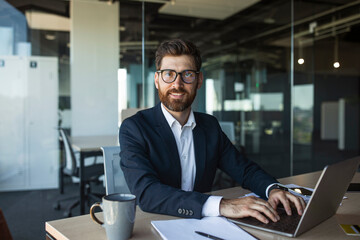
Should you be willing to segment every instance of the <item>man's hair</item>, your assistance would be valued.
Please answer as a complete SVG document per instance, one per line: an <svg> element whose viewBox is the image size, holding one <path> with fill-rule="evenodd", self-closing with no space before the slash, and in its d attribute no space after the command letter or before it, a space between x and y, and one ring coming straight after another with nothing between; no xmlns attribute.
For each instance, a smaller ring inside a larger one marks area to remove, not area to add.
<svg viewBox="0 0 360 240"><path fill-rule="evenodd" d="M197 48L195 44L189 41L181 39L175 39L171 40L167 40L162 42L158 48L155 55L156 69L160 71L161 64L163 57L167 56L168 55L173 56L188 55L192 57L197 71L199 71L201 67L202 63L202 62L199 49Z"/></svg>

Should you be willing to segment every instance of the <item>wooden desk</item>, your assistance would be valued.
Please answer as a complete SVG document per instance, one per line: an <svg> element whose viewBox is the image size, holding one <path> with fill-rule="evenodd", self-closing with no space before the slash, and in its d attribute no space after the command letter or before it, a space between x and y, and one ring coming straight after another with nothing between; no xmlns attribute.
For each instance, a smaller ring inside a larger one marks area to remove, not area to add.
<svg viewBox="0 0 360 240"><path fill-rule="evenodd" d="M319 225L297 237L296 239L353 239L360 239L356 237L347 236L339 226L339 223L360 224L360 193L347 193L348 199L344 200L343 203L339 208L336 215L330 218ZM91 220L89 215L82 216L65 219L46 222L45 227L47 234L49 234L55 239L64 239L75 240L79 239L96 240L106 240L106 236L105 229ZM151 225L151 220L157 220L176 219L176 217L148 213L141 211L137 206L136 218L133 235L131 239L137 240L162 239L157 232ZM314 187L321 172L316 172L280 179L280 182L284 184L294 183L300 185L308 187ZM249 228L243 227L244 229L260 239L294 239ZM228 197L238 197L249 192L239 187L212 192L213 195L222 195ZM352 181L356 182L360 182L360 173L357 173ZM101 213L97 214L102 217Z"/></svg>
<svg viewBox="0 0 360 240"><path fill-rule="evenodd" d="M101 147L106 146L118 146L118 135L110 135L108 136L85 136L71 137L72 147L80 153L79 179L80 180L79 184L80 198L80 213L82 216L85 212L85 186L83 178L84 164L85 158L93 156L102 156Z"/></svg>

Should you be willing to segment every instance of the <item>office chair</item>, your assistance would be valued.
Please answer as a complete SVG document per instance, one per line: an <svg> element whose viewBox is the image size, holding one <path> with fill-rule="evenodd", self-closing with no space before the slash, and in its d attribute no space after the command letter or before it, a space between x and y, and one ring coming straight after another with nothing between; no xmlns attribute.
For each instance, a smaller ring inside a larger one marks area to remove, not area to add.
<svg viewBox="0 0 360 240"><path fill-rule="evenodd" d="M106 189L106 194L119 193L130 193L130 191L125 180L124 175L120 166L120 146L112 146L110 147L102 147L104 162L105 183Z"/></svg>
<svg viewBox="0 0 360 240"><path fill-rule="evenodd" d="M235 129L234 122L228 121L219 121L219 124L222 130L232 143L235 144L236 141L235 136Z"/></svg>
<svg viewBox="0 0 360 240"><path fill-rule="evenodd" d="M122 109L120 114L121 114L120 120L121 118L121 123L127 118L132 116L136 114L139 111L146 109L147 108L129 108L125 109Z"/></svg>
<svg viewBox="0 0 360 240"><path fill-rule="evenodd" d="M72 148L68 137L64 129L60 128L59 131L62 142L62 148L64 151L60 172L61 170L60 179L60 193L63 187L64 175L68 176L72 178L74 182L78 182L79 178L79 164L76 159L75 154ZM97 163L96 157L91 164L85 163L84 170L84 180L86 188L85 197L87 198L89 204L89 199L96 201L100 201L102 194L95 194L91 192L91 183L99 183L99 177L103 175L104 171L102 163ZM62 199L58 200L54 205L54 209L59 210L61 207L60 203L64 201L68 201L74 199L64 212L65 217L71 217L71 210L77 206L80 202L80 195L79 193L75 196L69 197Z"/></svg>

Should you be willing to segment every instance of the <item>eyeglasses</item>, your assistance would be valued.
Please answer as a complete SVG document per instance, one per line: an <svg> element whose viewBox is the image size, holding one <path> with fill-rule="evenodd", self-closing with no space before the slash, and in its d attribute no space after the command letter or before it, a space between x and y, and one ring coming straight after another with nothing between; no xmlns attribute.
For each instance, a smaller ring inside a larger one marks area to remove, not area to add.
<svg viewBox="0 0 360 240"><path fill-rule="evenodd" d="M188 84L190 84L196 80L197 78L197 74L201 73L199 71L191 70L185 70L181 72L176 72L175 70L167 69L163 69L165 70L160 70L155 72L160 73L161 76L163 81L166 83L170 83L174 82L178 75L179 74L180 74L182 81Z"/></svg>

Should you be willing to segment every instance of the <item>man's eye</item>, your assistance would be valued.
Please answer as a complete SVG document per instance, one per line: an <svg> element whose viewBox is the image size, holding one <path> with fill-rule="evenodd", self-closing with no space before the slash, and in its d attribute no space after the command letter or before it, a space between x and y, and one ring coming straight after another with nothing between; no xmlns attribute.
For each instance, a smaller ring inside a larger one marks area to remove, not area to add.
<svg viewBox="0 0 360 240"><path fill-rule="evenodd" d="M186 72L184 73L185 77L188 77L186 78L191 77L192 77L193 73L191 72Z"/></svg>
<svg viewBox="0 0 360 240"><path fill-rule="evenodd" d="M164 74L164 76L169 77L173 76L173 72L169 71L165 71Z"/></svg>

